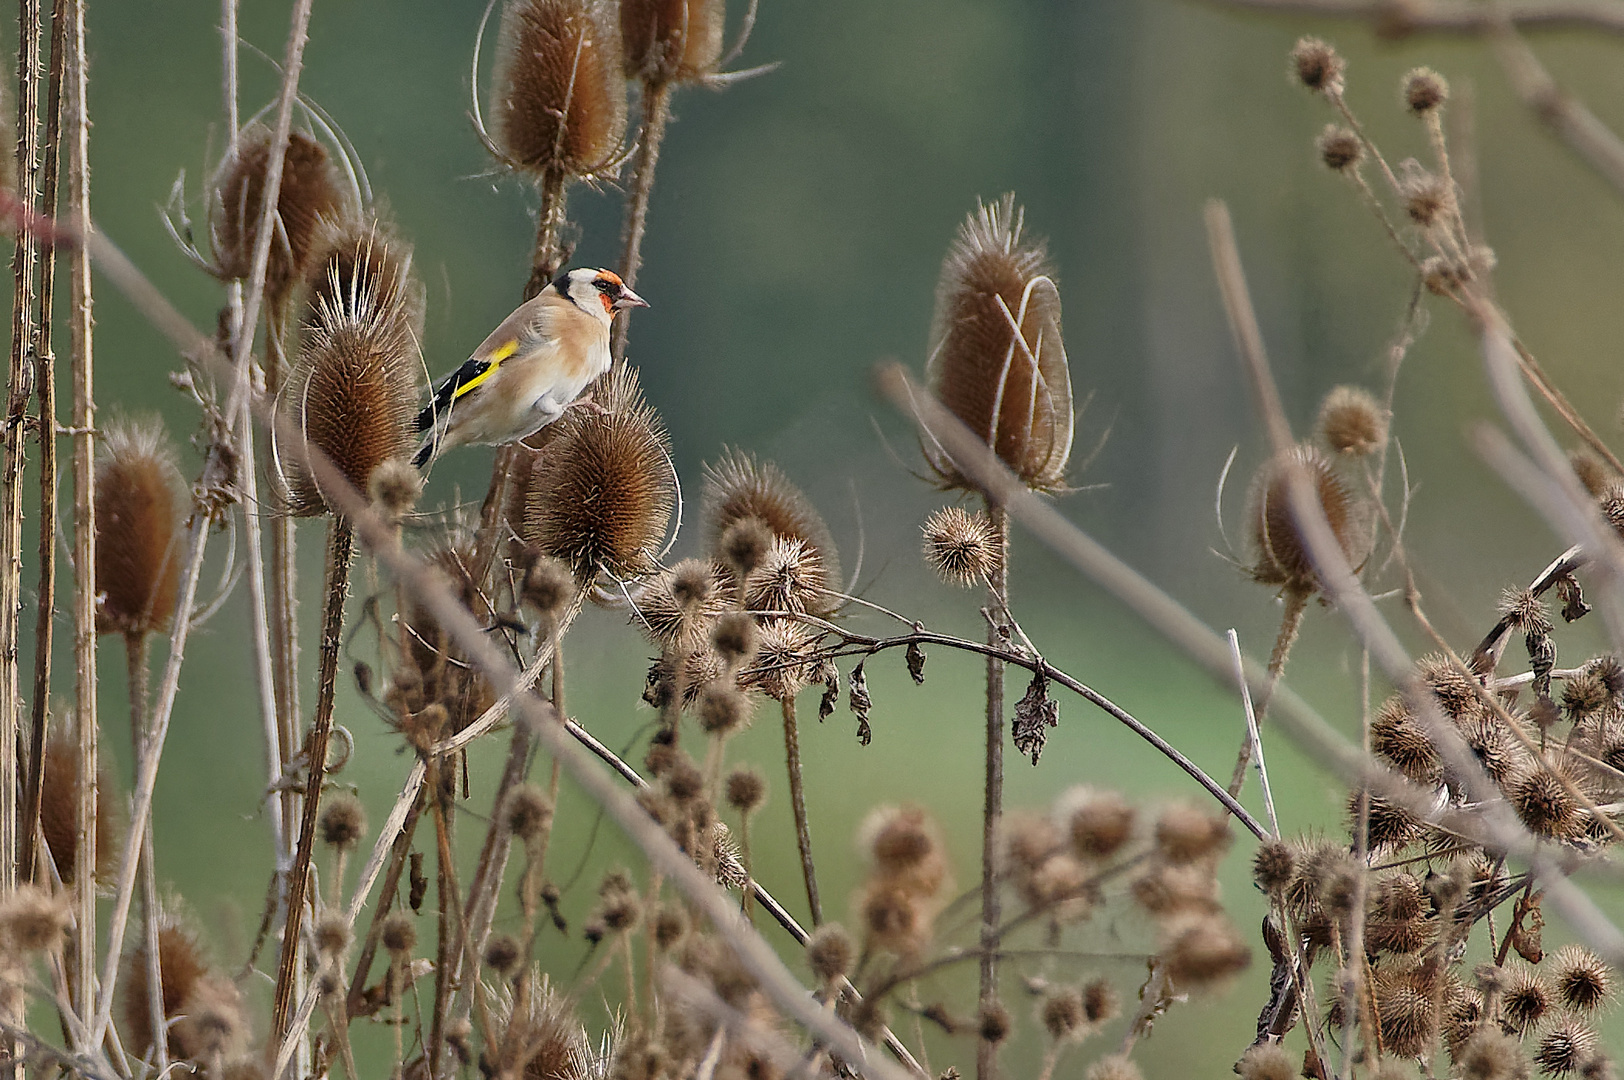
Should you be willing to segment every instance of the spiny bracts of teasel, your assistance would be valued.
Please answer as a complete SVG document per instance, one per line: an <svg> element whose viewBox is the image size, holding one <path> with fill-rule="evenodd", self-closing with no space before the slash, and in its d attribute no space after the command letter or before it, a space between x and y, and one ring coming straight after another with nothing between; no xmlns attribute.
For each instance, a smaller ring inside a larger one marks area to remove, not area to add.
<svg viewBox="0 0 1624 1080"><path fill-rule="evenodd" d="M490 1075L557 1080L593 1075L594 1059L587 1035L568 997L555 991L544 973L532 971L531 992L517 997L505 986L494 1002L491 1019L499 1036L480 1064L490 1069Z"/></svg>
<svg viewBox="0 0 1624 1080"><path fill-rule="evenodd" d="M707 523L709 548L724 562L737 562L737 552L727 553L725 541L749 539L733 528L753 519L766 528L770 544L755 554L756 570L771 551L771 540L799 540L817 559L824 588L839 589L841 580L839 557L831 533L813 504L773 461L759 461L753 454L726 447L718 461L706 465L702 508ZM832 598L828 606L819 605L819 614L833 608Z"/></svg>
<svg viewBox="0 0 1624 1080"><path fill-rule="evenodd" d="M993 524L984 513L967 511L958 507L945 507L932 513L922 526L924 559L948 583L969 587L979 584L996 569L999 559L999 547Z"/></svg>
<svg viewBox="0 0 1624 1080"><path fill-rule="evenodd" d="M1319 432L1333 452L1349 457L1364 457L1376 453L1386 444L1388 432L1388 414L1369 392L1359 387L1345 385L1334 388L1326 397L1321 406L1318 422Z"/></svg>
<svg viewBox="0 0 1624 1080"><path fill-rule="evenodd" d="M598 410L570 409L553 425L561 429L548 446L546 460L533 474L521 536L534 547L569 564L580 581L592 581L601 571L621 581L653 572L667 531L675 496L668 437L658 415L643 399L635 369L628 366L611 373L597 391Z"/></svg>
<svg viewBox="0 0 1624 1080"><path fill-rule="evenodd" d="M758 691L775 700L781 701L793 697L813 680L815 664L816 638L814 633L803 624L795 620L779 618L761 620L754 657L739 674L739 685Z"/></svg>
<svg viewBox="0 0 1624 1080"><path fill-rule="evenodd" d="M685 559L654 577L636 595L636 607L631 619L642 628L652 642L665 648L686 651L700 646L707 640L716 621L736 604L737 596L734 579L726 568L708 560Z"/></svg>
<svg viewBox="0 0 1624 1080"><path fill-rule="evenodd" d="M1593 1014L1609 1002L1614 991L1615 979L1612 970L1599 956L1582 946L1570 945L1560 949L1552 958L1549 968L1550 975L1562 1004L1578 1014Z"/></svg>
<svg viewBox="0 0 1624 1080"><path fill-rule="evenodd" d="M95 503L97 535L95 581L98 632L140 635L165 629L175 610L179 583L183 518L187 502L184 484L176 466L174 452L159 421L146 422L120 421L109 426L95 472Z"/></svg>
<svg viewBox="0 0 1624 1080"><path fill-rule="evenodd" d="M1341 551L1351 565L1359 563L1360 506L1327 457L1315 447L1304 442L1269 460L1260 468L1254 480L1249 513L1250 532L1258 556L1251 575L1259 583L1278 587L1284 591L1310 594L1319 588L1319 580L1307 541L1298 525L1291 498L1292 474L1299 470L1306 479L1313 499L1318 504Z"/></svg>
<svg viewBox="0 0 1624 1080"><path fill-rule="evenodd" d="M288 423L277 441L277 459L289 509L298 516L310 516L333 509L313 470L287 441L303 436L312 455L319 450L365 499L374 473L384 463L410 457L417 441L414 422L421 391L422 365L417 347L422 323L421 290L411 278L411 249L375 220L337 231L311 272L297 359L279 396L279 408Z"/></svg>
<svg viewBox="0 0 1624 1080"><path fill-rule="evenodd" d="M80 833L78 823L80 747L76 739L55 735L46 744L41 783L40 808L40 826L57 873L65 885L75 882ZM116 868L120 852L112 794L115 790L110 773L98 763L96 777L94 841L95 845L95 875L98 881L105 880Z"/></svg>
<svg viewBox="0 0 1624 1080"><path fill-rule="evenodd" d="M162 1007L165 1020L175 1019L210 970L199 945L190 933L178 924L161 925L157 938ZM122 1023L118 1029L126 1050L145 1058L154 1046L146 945L144 941L126 955L119 985L122 997ZM168 1036L169 1052L177 1058L185 1055L172 1027Z"/></svg>
<svg viewBox="0 0 1624 1080"><path fill-rule="evenodd" d="M510 0L502 14L492 105L494 148L506 166L540 176L548 173L588 178L611 167L619 155L628 115L620 23L613 0Z"/></svg>
<svg viewBox="0 0 1624 1080"><path fill-rule="evenodd" d="M622 0L620 7L621 28L624 45L626 75L650 85L701 81L714 72L721 58L725 24L725 0Z"/></svg>
<svg viewBox="0 0 1624 1080"><path fill-rule="evenodd" d="M291 132L280 180L277 210L281 223L272 238L266 273L266 288L271 297L281 299L306 275L312 261L319 256L319 234L322 221L342 220L352 215L355 201L323 143L295 129ZM245 128L219 168L210 189L209 222L216 274L226 280L249 278L257 235L273 133L266 125L255 123Z"/></svg>
<svg viewBox="0 0 1624 1080"><path fill-rule="evenodd" d="M980 437L1029 488L1042 491L1060 490L1072 447L1075 422L1070 374L1061 331L1060 301L1044 244L1022 238L1024 214L1010 193L991 205L979 205L964 223L945 260L938 285L927 373L930 388L946 407ZM924 453L944 488L972 489L945 453L927 439Z"/></svg>

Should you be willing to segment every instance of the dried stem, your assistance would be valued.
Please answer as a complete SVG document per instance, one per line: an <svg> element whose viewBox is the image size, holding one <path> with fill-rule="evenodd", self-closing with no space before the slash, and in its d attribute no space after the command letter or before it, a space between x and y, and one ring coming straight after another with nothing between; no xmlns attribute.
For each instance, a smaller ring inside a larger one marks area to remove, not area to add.
<svg viewBox="0 0 1624 1080"><path fill-rule="evenodd" d="M805 798L795 701L793 695L787 693L780 701L784 733L789 789L797 844L813 927L823 924L823 916L811 846L811 838Z"/></svg>
<svg viewBox="0 0 1624 1080"><path fill-rule="evenodd" d="M641 249L658 158L670 112L670 101L673 85L667 81L644 83L642 96L643 124L636 155L623 232L623 253L619 273L628 287L633 287L641 264ZM624 362L629 332L629 312L618 320L613 332L613 356L617 365Z"/></svg>
<svg viewBox="0 0 1624 1080"><path fill-rule="evenodd" d="M141 918L142 922L150 1030L157 1034L166 1030L159 945L159 913L150 816L140 835L131 834L130 842L140 844L140 860ZM151 637L144 633L125 634L131 738L134 759L139 772L142 754L147 743L147 709L150 693L149 654ZM154 1035L156 1069L161 1073L168 1067L168 1039Z"/></svg>
<svg viewBox="0 0 1624 1080"><path fill-rule="evenodd" d="M989 654L986 665L986 737L982 861L979 1002L983 1011L996 1006L999 1000L997 938L1001 912L996 861L998 834L1002 811L1004 719L1004 661ZM992 531L994 567L987 577L992 612L1008 612L1009 520L1002 505L989 497L985 504ZM992 1080L997 1071L998 1044L982 1036L977 1043L977 1080ZM989 649L1006 645L1005 629L996 614L990 614L988 632Z"/></svg>
<svg viewBox="0 0 1624 1080"><path fill-rule="evenodd" d="M1266 669L1268 680L1254 702L1256 721L1261 729L1273 691L1282 676L1291 649L1296 639L1312 593L1301 589L1290 589L1285 594L1281 621ZM1249 731L1244 736L1228 789L1230 796L1236 796L1244 785L1245 771L1252 757L1252 739Z"/></svg>

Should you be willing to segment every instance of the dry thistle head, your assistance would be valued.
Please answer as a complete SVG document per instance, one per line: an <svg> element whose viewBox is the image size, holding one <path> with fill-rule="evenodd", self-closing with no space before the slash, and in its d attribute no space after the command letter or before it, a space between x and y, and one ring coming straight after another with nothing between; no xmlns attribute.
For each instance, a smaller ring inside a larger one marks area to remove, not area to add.
<svg viewBox="0 0 1624 1080"><path fill-rule="evenodd" d="M994 1044L1000 1044L1007 1040L1012 1031L1013 1023L1008 1011L1000 1003L994 1002L982 1006L977 1015L977 1033L981 1039Z"/></svg>
<svg viewBox="0 0 1624 1080"><path fill-rule="evenodd" d="M526 783L517 786L510 792L504 806L505 824L512 835L527 843L538 838L551 822L554 810L551 800L537 785Z"/></svg>
<svg viewBox="0 0 1624 1080"><path fill-rule="evenodd" d="M411 278L411 250L380 223L373 221L334 231L312 271L298 357L279 396L279 409L296 434L303 435L311 452L321 451L355 490L369 494L374 472L387 463L409 458L416 444L415 417L421 392L422 365L418 349L421 327L421 290ZM278 458L289 508L295 515L310 516L331 510L329 500L314 472L292 448L283 448Z"/></svg>
<svg viewBox="0 0 1624 1080"><path fill-rule="evenodd" d="M1480 1025L1465 1042L1456 1059L1462 1080L1515 1080L1529 1076L1532 1067L1524 1057L1517 1041L1492 1026Z"/></svg>
<svg viewBox="0 0 1624 1080"><path fill-rule="evenodd" d="M984 513L967 511L958 507L946 507L932 513L922 527L924 559L945 582L968 587L977 585L997 567L999 549L992 524Z"/></svg>
<svg viewBox="0 0 1624 1080"><path fill-rule="evenodd" d="M725 23L725 0L622 0L620 7L621 28L625 49L625 71L627 76L652 85L700 81L714 72L721 58Z"/></svg>
<svg viewBox="0 0 1624 1080"><path fill-rule="evenodd" d="M1599 956L1582 946L1568 945L1559 950L1551 960L1550 976L1560 999L1565 1006L1577 1013L1588 1014L1594 1013L1608 1003L1614 990L1614 979L1611 969Z"/></svg>
<svg viewBox="0 0 1624 1080"><path fill-rule="evenodd" d="M1446 80L1431 68L1421 67L1412 70L1403 78L1402 91L1406 106L1416 115L1424 115L1441 107L1447 101L1449 89Z"/></svg>
<svg viewBox="0 0 1624 1080"><path fill-rule="evenodd" d="M1084 859L1099 860L1108 859L1119 851L1132 837L1136 814L1134 808L1118 793L1079 785L1062 794L1055 804L1055 817L1068 832L1075 854Z"/></svg>
<svg viewBox="0 0 1624 1080"><path fill-rule="evenodd" d="M943 871L941 842L932 823L922 808L910 807L881 807L870 813L859 829L859 845L866 852L877 874L889 878L906 878L911 882L929 885L928 892L939 885Z"/></svg>
<svg viewBox="0 0 1624 1080"><path fill-rule="evenodd" d="M1318 38L1305 36L1297 41L1290 53L1290 70L1296 80L1312 91L1330 96L1340 95L1343 89L1346 64L1332 45Z"/></svg>
<svg viewBox="0 0 1624 1080"><path fill-rule="evenodd" d="M747 608L754 613L828 614L838 605L830 593L829 580L817 551L799 539L781 537L774 540L761 563L745 582L745 600Z"/></svg>
<svg viewBox="0 0 1624 1080"><path fill-rule="evenodd" d="M731 735L748 726L752 718L753 710L751 699L736 687L717 681L705 687L698 697L696 710L701 730L708 735L723 737Z"/></svg>
<svg viewBox="0 0 1624 1080"><path fill-rule="evenodd" d="M397 960L408 958L417 945L417 934L415 921L410 914L402 910L398 910L388 915L383 924L381 934L381 942L386 950Z"/></svg>
<svg viewBox="0 0 1624 1080"><path fill-rule="evenodd" d="M318 822L318 829L324 843L342 851L352 850L366 835L367 825L364 807L356 796L347 792L342 792L330 799L322 809Z"/></svg>
<svg viewBox="0 0 1624 1080"><path fill-rule="evenodd" d="M1561 1075L1579 1070L1590 1058L1595 1049L1597 1038L1595 1031L1573 1014L1558 1016L1542 1037L1534 1056L1534 1061L1541 1071L1551 1075Z"/></svg>
<svg viewBox="0 0 1624 1080"><path fill-rule="evenodd" d="M759 771L748 766L741 765L733 768L728 774L725 780L725 797L728 804L742 814L749 815L759 809L764 802L766 795L766 780Z"/></svg>
<svg viewBox="0 0 1624 1080"><path fill-rule="evenodd" d="M390 459L379 465L371 475L367 494L372 505L385 520L398 523L413 510L423 490L423 475L405 459Z"/></svg>
<svg viewBox="0 0 1624 1080"><path fill-rule="evenodd" d="M76 862L80 837L78 822L80 749L76 739L55 735L47 742L41 781L40 826L53 862L63 883L71 885L76 879ZM120 851L111 774L98 763L96 770L95 815L95 876L99 882L115 872Z"/></svg>
<svg viewBox="0 0 1624 1080"><path fill-rule="evenodd" d="M1384 1047L1395 1056L1413 1059L1424 1052L1437 1031L1437 1013L1434 995L1423 981L1419 986L1412 970L1401 968L1392 970L1379 970L1372 985L1376 1006L1380 1019L1380 1031Z"/></svg>
<svg viewBox="0 0 1624 1080"><path fill-rule="evenodd" d="M1430 784L1440 771L1440 763L1436 749L1402 696L1395 693L1385 701L1371 723L1371 741L1374 752L1411 780L1423 784Z"/></svg>
<svg viewBox="0 0 1624 1080"><path fill-rule="evenodd" d="M531 992L520 995L502 994L491 1009L493 1025L499 1034L498 1044L488 1049L481 1065L490 1070L490 1075L537 1080L570 1080L588 1075L593 1060L587 1038L569 997L554 990L547 978L533 968L527 977L532 985Z"/></svg>
<svg viewBox="0 0 1624 1080"><path fill-rule="evenodd" d="M654 577L637 596L637 609L632 618L647 634L652 642L664 648L690 649L699 645L708 637L715 621L735 603L731 577L723 567L707 560L685 559Z"/></svg>
<svg viewBox="0 0 1624 1080"><path fill-rule="evenodd" d="M795 695L811 681L816 641L811 631L802 624L789 619L770 618L762 620L754 660L740 675L741 685L757 690L775 700L781 701Z"/></svg>
<svg viewBox="0 0 1624 1080"><path fill-rule="evenodd" d="M1038 1018L1051 1038L1057 1041L1068 1040L1086 1033L1087 1017L1082 990L1078 987L1066 986L1051 991L1041 1000L1038 1011Z"/></svg>
<svg viewBox="0 0 1624 1080"><path fill-rule="evenodd" d="M518 590L521 601L531 607L549 628L555 626L573 600L576 590L575 578L569 566L561 560L535 552L527 552L521 563L522 571Z"/></svg>
<svg viewBox="0 0 1624 1080"><path fill-rule="evenodd" d="M1261 842L1254 856L1253 865L1253 879L1259 888L1271 896L1281 894L1295 876L1296 863L1295 853L1291 845L1279 840Z"/></svg>
<svg viewBox="0 0 1624 1080"><path fill-rule="evenodd" d="M510 975L517 969L521 956L520 943L509 934L495 934L488 939L484 959L485 965L505 976Z"/></svg>
<svg viewBox="0 0 1624 1080"><path fill-rule="evenodd" d="M1292 476L1299 470L1306 479L1313 499L1318 503L1342 552L1350 563L1358 564L1359 506L1328 460L1317 448L1305 443L1272 458L1260 468L1254 480L1251 500L1250 521L1252 539L1259 555L1251 573L1256 582L1306 594L1317 590L1319 581L1307 543L1297 524L1291 497Z"/></svg>
<svg viewBox="0 0 1624 1080"><path fill-rule="evenodd" d="M1089 1066L1084 1075L1085 1080L1143 1080L1143 1074L1137 1065L1126 1055L1114 1054L1099 1059Z"/></svg>
<svg viewBox="0 0 1624 1080"><path fill-rule="evenodd" d="M1262 1043L1249 1048L1235 1068L1242 1080L1295 1080L1300 1074L1299 1063L1295 1061L1282 1045L1275 1043Z"/></svg>
<svg viewBox="0 0 1624 1080"><path fill-rule="evenodd" d="M1157 821L1155 834L1158 851L1165 860L1174 865L1190 863L1220 855L1228 846L1232 837L1224 817L1212 814L1187 803L1178 803L1165 809Z"/></svg>
<svg viewBox="0 0 1624 1080"><path fill-rule="evenodd" d="M1331 170L1339 172L1357 166L1362 159L1364 148L1362 142L1356 133L1349 129L1335 124L1327 124L1316 140L1316 149L1322 163Z"/></svg>
<svg viewBox="0 0 1624 1080"><path fill-rule="evenodd" d="M1440 220L1450 209L1452 202L1451 193L1444 179L1425 170L1412 162L1407 162L1400 183L1399 196L1407 214L1414 223L1423 229L1429 228Z"/></svg>
<svg viewBox="0 0 1624 1080"><path fill-rule="evenodd" d="M856 946L848 932L840 924L831 922L817 928L807 942L806 951L808 964L820 984L827 985L846 975L851 971L856 959Z"/></svg>
<svg viewBox="0 0 1624 1080"><path fill-rule="evenodd" d="M157 938L163 1013L166 1019L175 1018L209 970L196 941L181 927L172 924L161 927ZM144 940L126 956L124 970L120 979L123 1021L119 1029L127 1050L145 1058L152 1050L154 1043L149 991L147 951ZM178 1057L184 1055L172 1028L168 1039L171 1054Z"/></svg>
<svg viewBox="0 0 1624 1080"><path fill-rule="evenodd" d="M1369 392L1359 387L1345 385L1334 388L1325 398L1320 410L1318 427L1323 438L1335 453L1355 458L1368 456L1377 452L1386 444L1388 432L1388 414Z"/></svg>
<svg viewBox="0 0 1624 1080"><path fill-rule="evenodd" d="M1085 985L1082 990L1085 1017L1088 1023L1096 1025L1108 1022L1120 1015L1120 999L1114 987L1104 978L1097 978Z"/></svg>
<svg viewBox="0 0 1624 1080"><path fill-rule="evenodd" d="M1193 915L1172 923L1165 929L1161 953L1168 975L1177 987L1194 990L1207 988L1246 968L1251 962L1250 950L1230 923L1219 914Z"/></svg>
<svg viewBox="0 0 1624 1080"><path fill-rule="evenodd" d="M1555 628L1549 612L1543 601L1526 588L1507 588L1502 591L1497 606L1497 613L1510 629L1526 634L1548 634Z"/></svg>
<svg viewBox="0 0 1624 1080"><path fill-rule="evenodd" d="M614 165L625 133L627 113L621 33L614 3L609 0L511 0L502 13L492 107L492 136L499 155L507 166L539 176L549 172L578 177L592 176Z"/></svg>
<svg viewBox="0 0 1624 1080"><path fill-rule="evenodd" d="M1585 814L1562 780L1571 778L1558 775L1553 769L1539 767L1533 769L1510 785L1505 794L1526 827L1537 835L1559 840L1573 840L1583 832Z"/></svg>
<svg viewBox="0 0 1624 1080"><path fill-rule="evenodd" d="M730 612L720 617L712 628L710 638L711 646L724 663L734 668L747 663L755 656L759 643L758 627L754 619L745 612Z"/></svg>
<svg viewBox="0 0 1624 1080"><path fill-rule="evenodd" d="M1001 460L1031 489L1050 492L1061 488L1072 445L1075 422L1070 374L1061 332L1060 300L1043 243L1022 239L1023 215L1010 193L991 205L979 205L962 226L944 262L938 286L927 373L930 388L942 403L993 449ZM945 488L973 489L938 446L926 444L925 456Z"/></svg>
<svg viewBox="0 0 1624 1080"><path fill-rule="evenodd" d="M170 443L159 421L116 422L108 427L95 472L97 631L139 636L164 629L174 613L179 585L183 517L188 501Z"/></svg>
<svg viewBox="0 0 1624 1080"><path fill-rule="evenodd" d="M549 446L547 462L535 478L527 498L523 534L527 543L569 564L578 580L591 581L602 571L624 580L653 571L669 522L675 495L667 434L656 413L643 399L635 369L625 365L607 377L597 392L602 411L571 409L554 425L561 429Z"/></svg>
<svg viewBox="0 0 1624 1080"><path fill-rule="evenodd" d="M839 556L829 529L809 499L771 461L760 461L747 452L726 448L717 463L705 465L703 508L712 550L742 577L749 577L759 570L769 555L774 540L798 540L820 568L821 582L826 588L838 588L841 580ZM832 602L827 601L813 612L822 615L832 609ZM759 526L764 526L767 534L763 537Z"/></svg>
<svg viewBox="0 0 1624 1080"><path fill-rule="evenodd" d="M297 282L304 278L318 251L321 222L346 219L356 211L355 201L323 143L297 130L291 131L279 186L277 209L280 225L272 235L266 273L266 291L276 300L286 297ZM269 127L256 122L244 128L214 176L209 203L209 226L217 276L227 280L249 278L257 239L273 133Z"/></svg>

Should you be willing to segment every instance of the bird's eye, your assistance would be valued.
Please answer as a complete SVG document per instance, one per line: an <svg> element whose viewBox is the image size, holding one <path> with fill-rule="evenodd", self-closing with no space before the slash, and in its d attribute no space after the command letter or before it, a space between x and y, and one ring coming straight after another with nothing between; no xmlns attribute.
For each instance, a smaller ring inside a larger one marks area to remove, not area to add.
<svg viewBox="0 0 1624 1080"><path fill-rule="evenodd" d="M604 278L596 278L593 283L596 288L605 293L608 293L615 290L615 284Z"/></svg>

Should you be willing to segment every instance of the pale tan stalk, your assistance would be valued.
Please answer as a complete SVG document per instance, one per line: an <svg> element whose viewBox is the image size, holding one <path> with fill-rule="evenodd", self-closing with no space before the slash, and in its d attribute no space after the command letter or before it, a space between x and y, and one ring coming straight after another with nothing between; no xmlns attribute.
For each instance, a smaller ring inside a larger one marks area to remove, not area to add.
<svg viewBox="0 0 1624 1080"><path fill-rule="evenodd" d="M787 694L780 701L786 752L786 761L796 839L813 927L823 924L823 915L817 885L817 879L811 844L810 830L805 798L795 702L793 695Z"/></svg>
<svg viewBox="0 0 1624 1080"><path fill-rule="evenodd" d="M998 938L1001 913L996 860L999 824L1002 815L1004 716L1004 663L989 654L986 664L986 726L980 934L979 1005L984 1010L998 1006ZM1009 524L1003 506L988 498L985 509L992 527L995 563L987 578L990 596L988 636L989 648L1004 645L997 612L1009 612L1008 580ZM998 1043L979 1037L977 1044L977 1080L992 1080L997 1074Z"/></svg>
<svg viewBox="0 0 1624 1080"><path fill-rule="evenodd" d="M623 252L619 273L628 287L633 287L641 264L641 247L646 229L648 210L660 148L669 117L672 82L663 81L656 83L644 82L642 99L643 125L638 144L623 233ZM629 313L625 313L615 326L612 347L614 361L617 366L624 362L629 332Z"/></svg>

